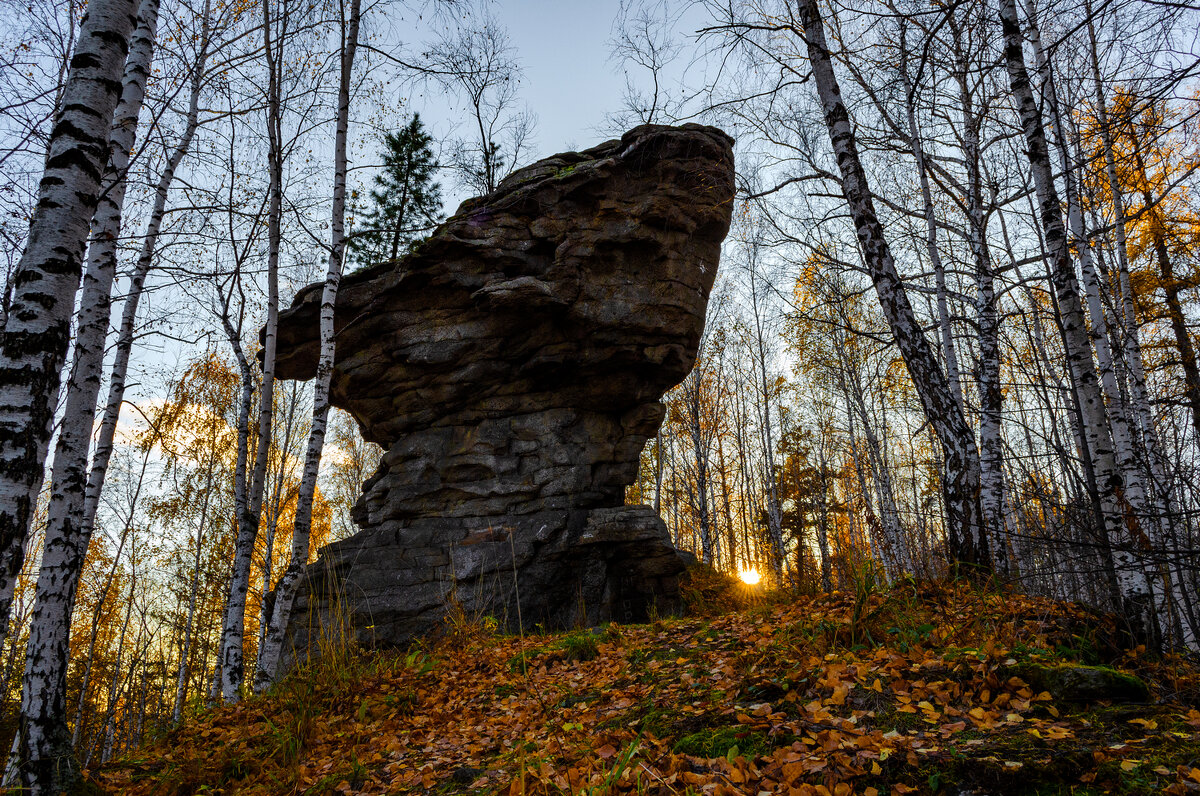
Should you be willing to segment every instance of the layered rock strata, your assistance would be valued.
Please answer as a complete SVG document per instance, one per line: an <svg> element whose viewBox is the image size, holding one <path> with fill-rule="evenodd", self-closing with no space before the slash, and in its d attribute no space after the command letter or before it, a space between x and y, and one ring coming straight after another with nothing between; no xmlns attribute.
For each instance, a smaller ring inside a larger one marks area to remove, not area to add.
<svg viewBox="0 0 1200 796"><path fill-rule="evenodd" d="M347 623L364 643L399 644L437 624L451 606L494 616L508 627L643 619L654 604L667 611L675 600L685 559L673 548L664 524L647 506L624 507L625 488L635 480L641 451L664 417L660 399L693 365L723 239L729 227L733 192L732 140L718 129L688 124L681 127L643 126L586 151L556 155L513 173L490 195L470 200L404 259L348 275L342 283L336 310L336 360L331 401L356 417L364 436L385 448L379 469L367 482L352 515L363 530L322 550L297 598L289 638L295 650L306 650L318 624ZM316 369L320 284L303 289L280 319L277 374L284 379L310 379Z"/></svg>

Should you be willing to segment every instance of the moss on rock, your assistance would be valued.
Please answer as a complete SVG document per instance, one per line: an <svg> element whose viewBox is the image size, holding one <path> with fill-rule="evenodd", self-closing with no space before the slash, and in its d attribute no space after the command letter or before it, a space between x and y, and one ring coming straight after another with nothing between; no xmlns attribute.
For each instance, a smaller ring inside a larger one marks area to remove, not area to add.
<svg viewBox="0 0 1200 796"><path fill-rule="evenodd" d="M1103 700L1122 702L1140 702L1149 699L1149 690L1146 684L1137 676L1108 667L1079 665L1066 663L1051 666L1030 662L1009 668L1006 672L1009 676L1016 676L1028 683L1035 692L1048 691L1055 700L1073 702L1089 702Z"/></svg>

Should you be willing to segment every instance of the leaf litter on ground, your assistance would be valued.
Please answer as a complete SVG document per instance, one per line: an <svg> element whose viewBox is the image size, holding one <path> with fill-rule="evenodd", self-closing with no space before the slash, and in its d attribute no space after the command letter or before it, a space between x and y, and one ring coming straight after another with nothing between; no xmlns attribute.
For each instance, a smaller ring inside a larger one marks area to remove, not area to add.
<svg viewBox="0 0 1200 796"><path fill-rule="evenodd" d="M1150 655L1127 640L1114 618L1073 604L962 585L905 582L888 589L809 596L777 595L726 613L551 634L499 635L491 621L461 622L438 639L403 653L346 648L288 677L272 693L200 712L160 739L90 775L104 791L131 794L340 794L473 793L520 794L774 794L835 796L946 793L1200 794L1200 668L1180 655ZM1036 672L1082 667L1122 683L1136 677L1149 685L1149 696L1133 703L1119 690L1109 699L1035 690Z"/></svg>

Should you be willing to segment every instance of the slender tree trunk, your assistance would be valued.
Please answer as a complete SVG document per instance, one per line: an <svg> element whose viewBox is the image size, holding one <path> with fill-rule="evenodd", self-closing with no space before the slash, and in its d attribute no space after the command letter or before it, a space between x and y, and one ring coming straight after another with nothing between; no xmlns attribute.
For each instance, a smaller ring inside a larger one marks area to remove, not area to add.
<svg viewBox="0 0 1200 796"><path fill-rule="evenodd" d="M1094 466L1090 455L1081 412L1079 396L1070 367L1065 368L1069 384L1064 383L1050 356L1040 312L1031 312L1034 345L1045 373L1052 377L1057 394L1061 397L1069 422L1069 427L1084 477L1085 492L1094 517L1094 527L1106 564L1105 571L1114 595L1120 591L1112 565ZM1037 235L1040 253L1046 269L1046 278L1053 319L1065 352L1069 349L1065 341L1057 295L1053 289L1053 272L1050 258L1032 196L1027 196L1031 223ZM1055 420L1053 436L1055 450L1064 452L1056 458L1066 483L1069 479L1068 459ZM1049 398L1046 387L1047 381L1043 378L1038 384L1044 397L1044 405L1054 414L1059 404ZM1013 247L1002 214L1000 219L1007 255L1013 260ZM1037 307L1031 288L1026 284L1024 288L1030 307Z"/></svg>
<svg viewBox="0 0 1200 796"><path fill-rule="evenodd" d="M847 428L852 462L859 488L865 522L869 535L863 533L861 539L852 542L869 546L872 558L883 561L883 556L879 552L876 537L882 534L882 526L876 515L873 501L865 470L871 466L869 461L864 464L862 455L859 451L858 437L856 432L855 415L850 394L845 388L843 383L843 394L847 419ZM874 482L874 472L871 478Z"/></svg>
<svg viewBox="0 0 1200 796"><path fill-rule="evenodd" d="M1021 30L1015 0L999 0L1000 19L1004 37L1005 60L1025 137L1039 205L1039 214L1050 258L1051 276L1058 304L1067 356L1080 406L1080 415L1089 452L1094 467L1103 517L1103 526L1113 550L1113 562L1121 592L1119 596L1125 616L1137 633L1151 633L1152 625L1149 585L1132 552L1131 536L1125 527L1125 504L1122 495L1124 485L1117 464L1100 386L1092 358L1087 328L1050 161L1042 115L1035 101L1023 54Z"/></svg>
<svg viewBox="0 0 1200 796"><path fill-rule="evenodd" d="M766 511L771 547L771 562L777 583L781 583L785 558L782 528L782 508L779 496L778 476L776 471L772 420L770 411L771 395L767 365L767 357L763 313L758 292L756 268L757 256L749 264L751 286L750 294L754 331L755 357L757 366L757 378L761 392L760 438L764 463L764 484L766 495Z"/></svg>
<svg viewBox="0 0 1200 796"><path fill-rule="evenodd" d="M709 440L705 435L702 400L702 372L698 369L702 366L698 357L697 365L684 382L683 398L686 410L686 431L691 442L695 461L695 488L688 484L689 499L694 513L701 546L701 562L707 565L714 566L714 542L709 509Z"/></svg>
<svg viewBox="0 0 1200 796"><path fill-rule="evenodd" d="M351 0L348 18L343 16L339 95L335 139L335 165L329 265L323 290L320 317L321 347L314 390L313 417L295 515L291 559L276 591L274 609L264 647L261 665L255 679L256 690L262 690L277 677L281 651L294 600L304 568L308 562L313 505L329 410L329 392L335 359L334 319L337 294L343 266L345 243L344 235L350 94L353 70L359 35L361 0ZM343 3L339 7L344 15L345 7Z"/></svg>
<svg viewBox="0 0 1200 796"><path fill-rule="evenodd" d="M98 638L103 609L108 599L109 591L116 576L122 552L132 528L132 512L123 529L117 549L113 557L112 564L102 587L93 612L89 636L88 651L73 724L72 747L78 749L80 744L87 694L88 694L95 656L95 648ZM142 477L144 477L147 461L143 460ZM141 479L139 479L138 488L135 499L140 495Z"/></svg>
<svg viewBox="0 0 1200 796"><path fill-rule="evenodd" d="M114 726L117 697L119 692L121 675L124 671L122 664L125 640L131 619L132 609L134 601L133 586L136 582L135 578L131 583L131 590L127 600L125 616L118 642L116 659L107 695L104 726L102 732L104 743L101 753L101 763L105 762L110 759L113 745ZM89 760L85 760L85 766L90 762L90 754Z"/></svg>
<svg viewBox="0 0 1200 796"><path fill-rule="evenodd" d="M280 82L278 72L281 53L275 49L283 43L272 42L272 19L270 2L263 2L264 55L269 75L267 118L270 143L269 164L268 251L268 292L267 315L263 338L263 374L260 392L259 417L255 466L239 519L239 525L222 629L221 655L218 662L221 698L226 702L238 701L244 676L243 641L246 602L254 549L259 527L272 430L276 345L278 318L278 267L281 238L283 151L282 147Z"/></svg>
<svg viewBox="0 0 1200 796"><path fill-rule="evenodd" d="M740 421L733 424L733 430L742 498L739 502L738 518L744 528L752 528L753 522L751 515L752 507L759 503L749 457L750 446L745 431L746 422ZM738 418L745 418L749 416L747 405L748 398L745 391L737 391L735 397ZM751 558L748 534L742 534L742 559L748 562Z"/></svg>
<svg viewBox="0 0 1200 796"><path fill-rule="evenodd" d="M19 261L12 281L13 293L0 347L0 642L7 633L7 620L45 462L82 265L89 224L96 208L108 159L114 112L123 89L121 80L137 15L135 0L92 0L79 32L48 146L48 154L24 254Z"/></svg>
<svg viewBox="0 0 1200 796"><path fill-rule="evenodd" d="M1106 178L1109 186L1114 217L1114 235L1121 301L1122 318L1125 329L1124 346L1134 413L1150 456L1151 469L1160 486L1166 484L1166 476L1161 470L1163 461L1147 390L1139 336L1139 325L1136 315L1128 258L1128 245L1125 226L1126 213L1122 188L1117 175L1112 132L1108 117L1099 63L1092 11L1089 1L1086 5L1089 40L1089 51L1095 110L1104 154Z"/></svg>
<svg viewBox="0 0 1200 796"><path fill-rule="evenodd" d="M714 546L708 499L709 486L708 481L708 452L701 438L700 430L696 428L691 433L696 461L696 480L693 504L697 516L702 552L702 562L708 565L714 565Z"/></svg>
<svg viewBox="0 0 1200 796"><path fill-rule="evenodd" d="M110 374L108 394L98 432L84 496L81 526L89 534L94 522L113 449L114 440L126 388L128 368L135 332L137 311L146 280L154 261L155 251L165 213L168 196L176 171L188 152L198 125L199 103L211 37L210 14L211 0L205 0L198 54L190 82L188 109L180 139L167 160L156 186L151 210L140 251L122 308L122 315Z"/></svg>
<svg viewBox="0 0 1200 796"><path fill-rule="evenodd" d="M905 106L912 153L916 164L922 199L923 214L926 225L926 249L934 273L940 337L950 391L961 409L965 413L961 384L960 370L954 343L944 266L937 240L937 220L933 202L921 133L917 124L915 108L915 90L908 72L906 34L907 28L905 20L901 17L900 42L902 62L900 72L905 93Z"/></svg>
<svg viewBox="0 0 1200 796"><path fill-rule="evenodd" d="M1112 542L1097 473L1097 467L1090 452L1089 438L1080 391L1069 357L1072 350L1058 293L1055 288L1055 273L1053 259L1033 193L1027 193L1030 221L1038 237L1040 252L1046 271L1046 281L1050 288L1048 292L1052 309L1051 317L1054 321L1064 353L1068 359L1066 373L1069 383L1067 390L1061 384L1058 391L1065 397L1070 426L1083 476L1083 485L1092 519L1088 552L1095 556L1096 568L1104 573L1108 590L1106 594L1112 600L1115 609L1119 609L1121 588L1112 551ZM1057 370L1052 366L1043 344L1042 355L1047 372L1057 374ZM1064 475L1071 471L1066 462L1068 457L1060 453L1058 461ZM1006 247L1011 257L1012 247L1005 230ZM1033 314L1035 329L1040 325L1039 315ZM1087 599L1100 599L1094 594ZM1090 351L1086 357L1090 365ZM1074 279L1072 271L1067 277ZM1040 339L1046 341L1044 334Z"/></svg>
<svg viewBox="0 0 1200 796"><path fill-rule="evenodd" d="M947 514L948 550L955 563L981 571L990 566L980 502L980 475L979 456L972 433L914 313L876 213L866 175L859 158L855 136L833 68L817 0L800 0L799 7L809 58L832 146L841 174L841 186L853 219L861 251L868 271L927 418L937 434L942 449L946 476L943 481Z"/></svg>
<svg viewBox="0 0 1200 796"><path fill-rule="evenodd" d="M958 85L963 129L963 155L966 166L967 182L965 194L968 223L968 239L975 267L979 357L977 385L980 405L980 443L981 503L993 564L1004 573L1008 570L1002 428L1003 391L1001 386L999 316L994 284L995 272L987 239L987 221L983 204L980 131L981 114L976 112L974 100L968 81L969 69L966 57L962 51L958 23L952 19L951 24L957 58L955 79Z"/></svg>
<svg viewBox="0 0 1200 796"><path fill-rule="evenodd" d="M655 514L661 515L661 500L663 476L662 437L664 431L660 428L654 440L655 470L654 492L653 499L653 509Z"/></svg>
<svg viewBox="0 0 1200 796"><path fill-rule="evenodd" d="M190 670L189 666L197 600L198 596L202 549L208 517L208 511L212 489L212 476L215 463L215 445L210 453L206 478L205 492L201 507L201 513L197 531L196 544L190 587L187 613L181 646L181 656L176 679L176 693L172 715L172 725L178 725L186 698Z"/></svg>
<svg viewBox="0 0 1200 796"><path fill-rule="evenodd" d="M1043 108L1048 111L1052 129L1057 140L1063 176L1071 250L1077 252L1090 321L1091 340L1094 347L1101 389L1106 401L1116 463L1124 480L1124 493L1139 518L1144 522L1148 515L1145 494L1140 469L1115 372L1107 321L1100 293L1101 289L1092 257L1091 246L1084 227L1083 214L1075 179L1075 170L1066 129L1064 125L1050 64L1041 45L1039 30L1031 14L1031 23L1028 36L1037 60L1042 84Z"/></svg>
<svg viewBox="0 0 1200 796"><path fill-rule="evenodd" d="M669 437L668 442L668 448L670 479L669 493L671 497L672 514L672 521L671 534L674 545L677 549L682 548L681 524L679 518L679 502L678 475L676 463L674 437Z"/></svg>
<svg viewBox="0 0 1200 796"><path fill-rule="evenodd" d="M241 389L236 422L237 444L234 478L234 515L238 528L241 529L241 521L248 511L248 493L247 476L249 453L249 424L254 392L254 376L240 341L240 327L234 327L227 302L222 313L222 322L239 368ZM221 696L222 670L221 662L224 656L225 639L223 614L222 632L216 648L217 656L210 689L210 701L215 701ZM232 578L226 589L232 586ZM226 594L226 606L229 599Z"/></svg>
<svg viewBox="0 0 1200 796"><path fill-rule="evenodd" d="M856 413L863 428L863 440L873 488L879 511L879 528L887 554L884 559L890 558L892 580L913 569L899 516L891 475L879 438L875 431L863 397L861 383L856 373L839 373L839 383L846 396L848 414ZM863 481L861 486L865 493L867 484Z"/></svg>
<svg viewBox="0 0 1200 796"><path fill-rule="evenodd" d="M1072 249L1078 251L1102 389L1107 402L1117 463L1125 482L1125 496L1133 510L1127 520L1134 552L1151 591L1159 585L1154 636L1182 638L1184 629L1175 607L1182 604L1182 596L1173 601L1179 590L1168 567L1148 559L1144 552L1153 549L1165 550L1167 535L1162 525L1165 513L1154 485L1147 486L1130 416L1130 403L1118 383L1117 362L1104 304L1104 266L1098 249L1095 260L1085 228L1075 164L1070 152L1071 143L1059 111L1049 64L1041 50L1034 26L1035 49L1046 69L1049 101L1059 138L1059 144L1065 177L1069 226L1073 237ZM1078 153L1079 145L1077 135L1074 147ZM1189 643L1194 643L1194 637L1188 632Z"/></svg>
<svg viewBox="0 0 1200 796"><path fill-rule="evenodd" d="M263 662L263 650L273 607L273 599L269 599L273 572L275 540L278 534L279 521L288 490L286 481L289 470L288 452L291 448L298 396L298 386L296 382L291 382L283 434L279 449L280 455L267 515L268 520L265 532L261 585L262 600L260 606L257 647L256 673Z"/></svg>
<svg viewBox="0 0 1200 796"><path fill-rule="evenodd" d="M721 506L726 524L727 547L729 551L728 570L733 571L737 565L736 545L737 539L735 525L733 520L731 490L729 486L728 470L724 454L723 435L718 435L717 440L718 465L717 470L721 488ZM750 536L750 527L746 526L743 529L743 536ZM749 559L742 562L749 567ZM713 504L717 503L715 494ZM719 531L716 536L720 537Z"/></svg>
<svg viewBox="0 0 1200 796"><path fill-rule="evenodd" d="M390 256L392 261L398 260L399 254L401 237L403 230L403 222L407 215L408 196L414 151L410 146L406 151L405 169L400 200L397 204L398 209L396 227L393 233L390 245Z"/></svg>
<svg viewBox="0 0 1200 796"><path fill-rule="evenodd" d="M92 222L93 229L75 339L75 353L55 455L44 548L27 648L19 734L23 780L32 792L54 793L72 786L79 776L66 721L66 679L71 621L79 582L91 534L81 524L89 448L109 323L112 282L116 271L116 244L120 235L127 174L154 49L159 0L142 0L138 24L131 38L121 98L114 113L104 188Z"/></svg>
<svg viewBox="0 0 1200 796"><path fill-rule="evenodd" d="M819 484L821 491L817 529L818 550L821 557L821 585L823 593L829 593L832 589L832 574L828 536L828 496L829 486L827 482L830 471L825 450L825 429L821 430L822 439L818 447Z"/></svg>

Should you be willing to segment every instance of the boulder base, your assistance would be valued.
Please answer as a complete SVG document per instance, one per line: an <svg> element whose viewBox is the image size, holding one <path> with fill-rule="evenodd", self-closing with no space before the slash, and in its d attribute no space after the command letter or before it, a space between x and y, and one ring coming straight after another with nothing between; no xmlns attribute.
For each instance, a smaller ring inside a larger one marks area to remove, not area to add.
<svg viewBox="0 0 1200 796"><path fill-rule="evenodd" d="M337 351L331 401L355 416L365 437L386 448L379 469L367 482L352 515L363 531L323 549L297 597L288 639L303 655L319 625L348 625L363 643L398 644L433 627L453 604L472 614L490 614L509 627L643 619L652 608L672 609L685 563L656 514L646 506L623 506L625 487L636 479L640 453L663 419L662 394L686 375L694 361L723 240L730 222L733 187L732 140L715 128L644 126L587 151L556 155L512 174L494 193L466 203L407 257L350 275L342 283L336 310ZM286 379L312 379L316 369L320 284L304 289L280 319L277 374Z"/></svg>

